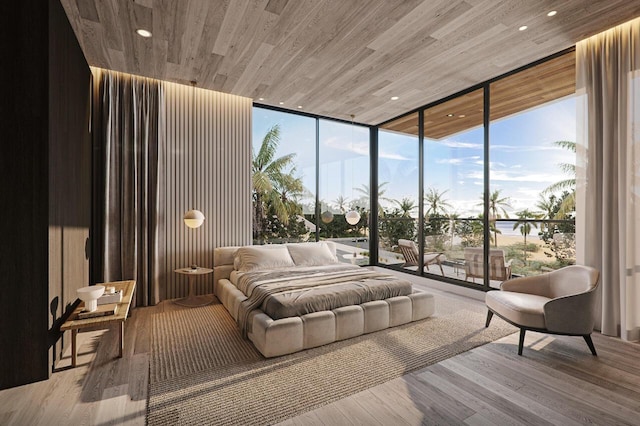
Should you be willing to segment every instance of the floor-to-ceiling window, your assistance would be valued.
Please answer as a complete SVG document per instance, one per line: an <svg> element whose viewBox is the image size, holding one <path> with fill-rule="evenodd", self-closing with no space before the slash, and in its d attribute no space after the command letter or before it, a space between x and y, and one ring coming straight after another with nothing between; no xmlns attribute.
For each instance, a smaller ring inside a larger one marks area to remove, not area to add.
<svg viewBox="0 0 640 426"><path fill-rule="evenodd" d="M306 218L315 213L316 171L316 144L315 129L316 123L314 118L262 108L253 108L253 155L252 160L253 234L254 244L306 241L315 241L316 225Z"/></svg>
<svg viewBox="0 0 640 426"><path fill-rule="evenodd" d="M473 283L482 283L482 268L484 227L483 220L484 145L483 108L484 90L479 89L426 109L424 115L424 241L425 260L430 261L428 255L440 254L438 261L425 265L425 272L444 276Z"/></svg>
<svg viewBox="0 0 640 426"><path fill-rule="evenodd" d="M344 262L351 262L355 264L369 264L369 219L371 199L370 174L369 131L366 127L328 120L320 119L319 124L319 201L321 213L318 237L336 242L338 259ZM378 195L385 189L378 188Z"/></svg>
<svg viewBox="0 0 640 426"><path fill-rule="evenodd" d="M534 275L575 263L575 192L576 128L575 63L573 54L564 55L493 82L490 86L491 100L490 145L490 187L489 212L491 220L491 246L494 251L502 251L513 275ZM500 281L492 276L491 285L496 287Z"/></svg>
<svg viewBox="0 0 640 426"><path fill-rule="evenodd" d="M401 252L400 245L401 240L417 241L419 213L419 145L417 136L397 127L395 131L380 130L378 137L378 180L379 184L378 215L378 242L379 246L378 263L391 265L410 263L405 266L415 270L418 266L407 260ZM411 126L413 122L417 122L417 113L404 119Z"/></svg>
<svg viewBox="0 0 640 426"><path fill-rule="evenodd" d="M417 200L412 218L416 218L415 233L407 233L423 269L396 248L394 240L387 237L385 226L394 221L386 219L383 200L379 226L381 253L391 252L391 256L380 257L379 263L467 285L473 287L490 288L513 276L531 275L559 268L575 261L574 217L576 108L573 94L575 89L574 52L570 51L461 93L381 125L379 135L378 180L392 186L394 178L389 172L388 148L394 146L388 134L415 141L414 151L422 153L422 170L418 167L417 174L422 176L422 188Z"/></svg>
<svg viewBox="0 0 640 426"><path fill-rule="evenodd" d="M369 227L370 207L370 156L369 128L361 125L268 108L254 107L253 122L253 151L252 164L253 228L254 244L331 240L336 243L338 259L343 262L365 265L370 263L369 251L370 231Z"/></svg>

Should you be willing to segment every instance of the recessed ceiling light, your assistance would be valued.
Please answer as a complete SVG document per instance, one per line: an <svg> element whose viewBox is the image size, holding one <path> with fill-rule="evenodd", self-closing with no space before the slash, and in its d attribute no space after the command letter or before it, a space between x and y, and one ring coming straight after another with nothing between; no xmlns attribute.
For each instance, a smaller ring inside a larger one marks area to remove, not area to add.
<svg viewBox="0 0 640 426"><path fill-rule="evenodd" d="M147 38L152 36L152 33L150 31L143 29L137 29L136 32L139 35L143 37Z"/></svg>
<svg viewBox="0 0 640 426"><path fill-rule="evenodd" d="M457 116L460 118L464 118L467 116L463 114L461 114Z"/></svg>
<svg viewBox="0 0 640 426"><path fill-rule="evenodd" d="M519 31L523 31L527 29L528 27L526 25L522 25L524 26L519 27Z"/></svg>
<svg viewBox="0 0 640 426"><path fill-rule="evenodd" d="M303 108L302 105L298 105L298 108L301 109Z"/></svg>
<svg viewBox="0 0 640 426"><path fill-rule="evenodd" d="M450 113L445 116L449 117L453 117L455 115L452 113Z"/></svg>
<svg viewBox="0 0 640 426"><path fill-rule="evenodd" d="M400 99L399 98L398 96L392 96L390 99L395 101L396 100Z"/></svg>
<svg viewBox="0 0 640 426"><path fill-rule="evenodd" d="M558 12L554 10L549 12L548 12L547 16L551 17L556 15L557 13Z"/></svg>
<svg viewBox="0 0 640 426"><path fill-rule="evenodd" d="M284 102L279 102L279 105L284 105Z"/></svg>
<svg viewBox="0 0 640 426"><path fill-rule="evenodd" d="M260 101L264 101L264 98L260 97L259 99Z"/></svg>

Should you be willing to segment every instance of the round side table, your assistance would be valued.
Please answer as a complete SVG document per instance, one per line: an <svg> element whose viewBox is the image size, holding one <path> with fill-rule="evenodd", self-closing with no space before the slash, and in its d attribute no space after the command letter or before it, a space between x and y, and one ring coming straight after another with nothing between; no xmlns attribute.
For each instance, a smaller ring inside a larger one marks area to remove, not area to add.
<svg viewBox="0 0 640 426"><path fill-rule="evenodd" d="M174 301L177 305L188 307L198 307L205 306L213 302L213 298L207 295L197 296L196 297L194 288L195 280L197 276L205 275L213 272L213 269L199 267L195 269L189 268L181 268L174 271L176 273L188 276L189 292L188 296Z"/></svg>

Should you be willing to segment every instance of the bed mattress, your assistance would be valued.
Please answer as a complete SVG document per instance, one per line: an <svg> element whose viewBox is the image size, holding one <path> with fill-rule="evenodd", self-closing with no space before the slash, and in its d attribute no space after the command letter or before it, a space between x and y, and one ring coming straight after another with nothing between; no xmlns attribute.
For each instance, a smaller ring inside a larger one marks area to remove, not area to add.
<svg viewBox="0 0 640 426"><path fill-rule="evenodd" d="M260 271L235 274L235 286L248 297L240 306L238 320L240 328L244 331L249 325L247 319L251 310L259 308L273 319L279 319L303 315L315 312L325 311L351 305L357 305L376 300L382 300L399 296L407 296L412 293L412 284L408 281L357 266L337 264L311 267L296 267L270 271Z"/></svg>

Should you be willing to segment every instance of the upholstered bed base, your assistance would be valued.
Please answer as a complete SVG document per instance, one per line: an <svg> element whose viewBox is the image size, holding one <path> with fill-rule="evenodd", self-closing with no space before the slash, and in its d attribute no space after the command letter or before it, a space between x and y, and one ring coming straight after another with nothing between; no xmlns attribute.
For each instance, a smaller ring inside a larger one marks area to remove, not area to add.
<svg viewBox="0 0 640 426"><path fill-rule="evenodd" d="M322 345L426 318L434 314L435 306L433 295L423 292L415 292L407 296L401 296L328 310L295 317L274 320L259 309L252 311L249 320L252 325L248 337L265 357L275 357ZM232 316L237 319L240 304L247 297L228 280L233 267L233 254L238 247L226 247L215 249L214 286L215 294Z"/></svg>

